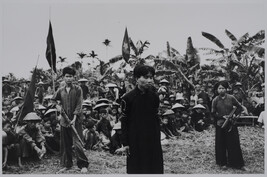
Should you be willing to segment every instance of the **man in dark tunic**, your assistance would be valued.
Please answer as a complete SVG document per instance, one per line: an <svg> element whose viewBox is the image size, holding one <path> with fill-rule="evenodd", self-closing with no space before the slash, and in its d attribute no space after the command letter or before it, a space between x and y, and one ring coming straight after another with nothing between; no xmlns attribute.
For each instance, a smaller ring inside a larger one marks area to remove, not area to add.
<svg viewBox="0 0 267 177"><path fill-rule="evenodd" d="M133 74L136 80L136 87L122 97L122 115L121 119L122 127L122 138L121 136L122 143L127 154L127 174L163 174L163 157L161 144L160 139L160 121L158 115L159 99L155 91L153 84L153 79L155 72L154 68L144 65L139 65L135 67Z"/></svg>

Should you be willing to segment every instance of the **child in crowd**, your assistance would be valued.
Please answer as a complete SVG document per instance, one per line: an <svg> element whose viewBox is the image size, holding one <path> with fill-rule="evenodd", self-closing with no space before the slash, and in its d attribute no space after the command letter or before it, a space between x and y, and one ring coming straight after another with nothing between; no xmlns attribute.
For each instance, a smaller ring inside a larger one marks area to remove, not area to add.
<svg viewBox="0 0 267 177"><path fill-rule="evenodd" d="M168 110L162 115L161 124L161 131L166 137L166 139L174 138L175 136L169 128L169 119L171 115L174 115L174 112L172 110Z"/></svg>
<svg viewBox="0 0 267 177"><path fill-rule="evenodd" d="M199 104L197 104L197 105L193 107L193 114L192 112L191 117L192 123L196 131L202 131L206 128L206 124L205 119L206 119L204 111L205 111L205 107L203 105Z"/></svg>
<svg viewBox="0 0 267 177"><path fill-rule="evenodd" d="M109 150L109 148L111 141L111 135L112 127L108 118L109 117L108 112L106 108L100 108L99 110L99 114L100 120L96 125L96 130L100 135L100 147L105 150Z"/></svg>
<svg viewBox="0 0 267 177"><path fill-rule="evenodd" d="M99 143L99 134L96 130L95 124L97 124L92 119L88 119L86 122L84 132L83 130L83 134L85 145L85 149L90 150L94 149L95 148L93 147Z"/></svg>

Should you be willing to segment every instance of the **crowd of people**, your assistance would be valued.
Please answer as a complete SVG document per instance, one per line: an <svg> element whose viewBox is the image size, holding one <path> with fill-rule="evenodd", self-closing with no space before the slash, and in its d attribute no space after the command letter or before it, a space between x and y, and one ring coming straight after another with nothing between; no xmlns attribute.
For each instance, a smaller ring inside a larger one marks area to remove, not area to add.
<svg viewBox="0 0 267 177"><path fill-rule="evenodd" d="M17 160L18 165L22 167L24 158L34 158L41 159L46 153L57 154L61 154L61 163L66 168L72 167L72 153L75 152L78 166L85 173L88 166L88 160L84 153L84 150L93 151L106 151L112 154L123 154L128 142L125 142L124 131L124 118L128 111L125 107L129 106L131 97L138 97L135 95L125 96L125 94L133 90L134 86L124 81L117 83L110 83L106 81L101 82L94 91L91 91L89 82L86 78L82 78L75 82L75 71L66 69L63 73L66 81L55 91L40 81L37 85L34 101L34 110L23 117L23 124L18 124L18 118L29 86L29 82L23 83L23 85L15 85L6 78L2 79L2 125L3 169L8 168L8 160L12 158ZM226 94L233 95L230 100L237 100L238 104L232 103L236 106L240 106L240 115L253 116L259 116L257 124L262 127L264 123L264 83L259 83L259 87L252 91L243 90L242 83L238 82L232 85L218 85L214 90L214 83L210 82L195 81L191 80L195 87L189 87L183 84L174 85L166 79L162 79L151 88L157 96L159 107L157 110L157 115L159 119L160 141L162 146L168 144L170 140L179 140L180 133L186 133L192 131L196 131L200 132L217 125L217 117L221 115L220 108L225 112L231 112L217 105L223 103L219 103L218 98L214 101L216 97L222 92L218 89L225 89ZM132 109L143 110L142 106L145 101L150 109L154 106L155 100L149 103L145 96L139 99L141 104ZM148 131L141 129L142 125L150 123L140 118L133 123L143 133L148 133ZM216 151L217 155L226 150L221 148L222 142L216 140ZM226 165L225 156L221 155L216 159L219 165ZM143 117L144 112L140 113L135 112L135 116ZM218 138L224 133L216 129ZM235 136L237 131L233 129ZM242 161L239 167L243 167ZM149 99L155 98L151 95ZM148 114L151 114L147 108Z"/></svg>

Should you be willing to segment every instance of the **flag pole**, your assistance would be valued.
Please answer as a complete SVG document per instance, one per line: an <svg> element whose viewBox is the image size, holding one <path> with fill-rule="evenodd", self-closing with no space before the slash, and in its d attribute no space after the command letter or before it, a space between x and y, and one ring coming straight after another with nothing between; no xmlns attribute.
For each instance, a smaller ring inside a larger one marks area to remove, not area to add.
<svg viewBox="0 0 267 177"><path fill-rule="evenodd" d="M54 70L53 61L52 50L50 53L51 68L52 80L53 94L55 93L55 87L54 74ZM50 24L49 25L51 24L51 4L49 7L49 20ZM50 50L52 47L50 43L50 45Z"/></svg>
<svg viewBox="0 0 267 177"><path fill-rule="evenodd" d="M53 61L52 57L53 59L52 52L50 52L51 68L52 73L51 71L52 77L52 81L53 91L53 95L55 92L55 87L54 74L54 68ZM51 45L51 44L50 43L50 45Z"/></svg>

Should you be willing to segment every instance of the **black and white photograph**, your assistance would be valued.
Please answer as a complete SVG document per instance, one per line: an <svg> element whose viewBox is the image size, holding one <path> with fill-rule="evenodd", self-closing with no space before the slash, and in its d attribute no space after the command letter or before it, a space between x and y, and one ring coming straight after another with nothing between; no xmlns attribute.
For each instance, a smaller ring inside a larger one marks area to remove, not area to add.
<svg viewBox="0 0 267 177"><path fill-rule="evenodd" d="M262 176L266 173L265 166L265 38L267 3L263 0L78 0L0 0L0 16L1 94L2 126L1 154L2 162L1 175L51 175L55 176L70 175L125 175L129 174L142 175L251 175Z"/></svg>

